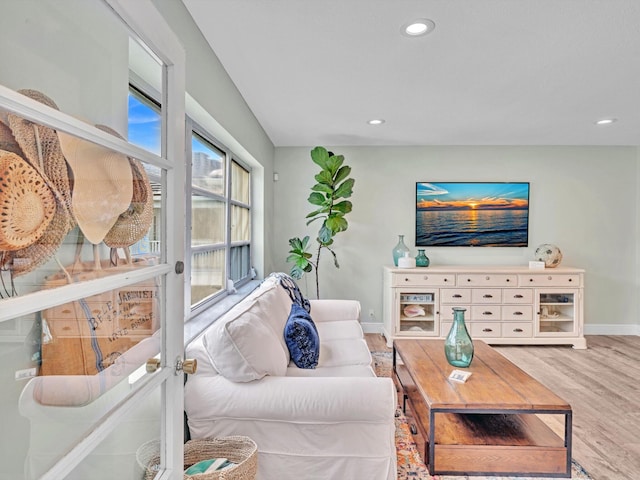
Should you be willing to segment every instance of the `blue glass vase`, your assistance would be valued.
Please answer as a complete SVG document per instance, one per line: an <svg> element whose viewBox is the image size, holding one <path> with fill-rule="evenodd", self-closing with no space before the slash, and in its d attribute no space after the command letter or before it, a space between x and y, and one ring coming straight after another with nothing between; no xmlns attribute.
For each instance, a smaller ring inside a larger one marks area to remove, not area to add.
<svg viewBox="0 0 640 480"><path fill-rule="evenodd" d="M397 243L392 252L393 254L394 264L397 268L398 264L398 259L405 256L403 255L410 252L409 248L405 245L404 240L404 235L399 235L399 239Z"/></svg>
<svg viewBox="0 0 640 480"><path fill-rule="evenodd" d="M428 267L430 263L429 259L425 254L425 250L423 249L418 249L418 254L415 259L416 261L416 266L419 267Z"/></svg>
<svg viewBox="0 0 640 480"><path fill-rule="evenodd" d="M444 343L445 355L449 364L453 366L465 368L470 365L474 354L474 349L472 340L467 330L464 319L465 308L453 307L454 318L453 323Z"/></svg>

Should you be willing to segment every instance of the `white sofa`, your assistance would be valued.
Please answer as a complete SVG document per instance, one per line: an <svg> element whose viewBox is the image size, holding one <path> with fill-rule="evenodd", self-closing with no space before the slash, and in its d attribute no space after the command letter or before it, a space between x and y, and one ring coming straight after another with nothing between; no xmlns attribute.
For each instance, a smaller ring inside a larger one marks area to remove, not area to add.
<svg viewBox="0 0 640 480"><path fill-rule="evenodd" d="M269 277L251 294L208 328L187 347L186 357L198 360L198 374L189 376L185 388L185 406L191 438L200 438L212 436L247 435L258 444L258 480L318 479L335 480L389 480L397 478L395 431L396 392L391 379L376 377L371 365L371 357L359 323L360 305L356 300L312 300L310 314L317 327L320 343L319 363L315 369L300 369L292 363L283 333L292 306L292 298L276 277Z"/></svg>

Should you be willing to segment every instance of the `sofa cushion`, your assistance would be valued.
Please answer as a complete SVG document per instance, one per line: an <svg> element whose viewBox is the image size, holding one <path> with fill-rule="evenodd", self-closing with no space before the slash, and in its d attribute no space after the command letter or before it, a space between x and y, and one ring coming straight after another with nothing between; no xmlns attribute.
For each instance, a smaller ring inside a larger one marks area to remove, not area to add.
<svg viewBox="0 0 640 480"><path fill-rule="evenodd" d="M297 367L305 369L313 369L318 365L318 361L320 349L320 342L317 329L310 315L302 306L297 303L292 303L291 310L288 319L284 329L284 336L290 355L291 359Z"/></svg>
<svg viewBox="0 0 640 480"><path fill-rule="evenodd" d="M289 362L289 354L282 334L290 309L291 301L285 290L279 286L276 279L267 279L258 289L215 322L203 335L203 344L209 354L215 370L228 379L235 382L246 382L259 379L267 375L284 376Z"/></svg>
<svg viewBox="0 0 640 480"><path fill-rule="evenodd" d="M367 366L371 364L372 360L371 354L365 340L361 339L341 339L325 341L323 340L321 344L319 367L335 367L351 365L362 365Z"/></svg>
<svg viewBox="0 0 640 480"><path fill-rule="evenodd" d="M350 365L335 367L323 367L319 366L314 369L301 369L291 363L287 370L286 376L291 377L376 377L375 373L373 369L370 365Z"/></svg>
<svg viewBox="0 0 640 480"><path fill-rule="evenodd" d="M349 339L350 338L355 339L364 338L363 331L360 322L353 320L331 321L317 322L316 325L319 335L323 342L331 340Z"/></svg>

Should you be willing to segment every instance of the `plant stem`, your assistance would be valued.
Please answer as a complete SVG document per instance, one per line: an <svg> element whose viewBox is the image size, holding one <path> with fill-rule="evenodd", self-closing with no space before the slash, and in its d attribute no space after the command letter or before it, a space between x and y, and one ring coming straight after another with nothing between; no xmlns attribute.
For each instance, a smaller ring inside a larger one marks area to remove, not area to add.
<svg viewBox="0 0 640 480"><path fill-rule="evenodd" d="M316 259L315 271L316 283L316 298L320 300L319 289L319 276L318 272L320 263L320 256L322 249L322 244L319 243Z"/></svg>

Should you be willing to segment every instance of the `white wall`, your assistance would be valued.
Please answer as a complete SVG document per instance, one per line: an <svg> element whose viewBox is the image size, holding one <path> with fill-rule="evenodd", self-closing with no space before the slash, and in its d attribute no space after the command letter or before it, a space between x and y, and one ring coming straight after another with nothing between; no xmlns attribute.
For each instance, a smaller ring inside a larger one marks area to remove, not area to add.
<svg viewBox="0 0 640 480"><path fill-rule="evenodd" d="M345 155L345 163L352 166L356 182L352 201L355 209L348 217L350 224L348 231L337 236L335 247L341 266L338 271L328 261L321 264L321 298L354 298L362 301L363 321L382 322L382 265L392 263L391 251L397 241L398 234L404 234L406 243L415 256L415 181L526 181L531 183L529 248L486 248L442 247L425 249L432 264L506 264L525 265L532 257L536 246L542 243L553 243L559 245L564 255L563 265L586 268L585 319L589 333L639 333L637 291L638 153L635 147L426 147L326 147L336 153ZM305 227L305 215L312 210L306 200L318 168L309 158L311 148L276 148L275 168L280 178L275 184L274 244L277 251L278 270L290 271L286 261L289 237L317 234L317 226ZM312 276L308 275L299 283L313 296L315 285ZM368 318L371 308L375 313L375 319Z"/></svg>
<svg viewBox="0 0 640 480"><path fill-rule="evenodd" d="M273 234L271 221L273 201L272 183L274 150L273 145L227 74L224 68L194 23L190 15L182 3L174 0L153 0L154 4L177 35L186 50L187 64L186 88L189 96L187 103L187 113L233 151L241 159L252 167L252 198L254 213L253 235L254 245L253 260L260 276L267 274L274 269L271 238Z"/></svg>

